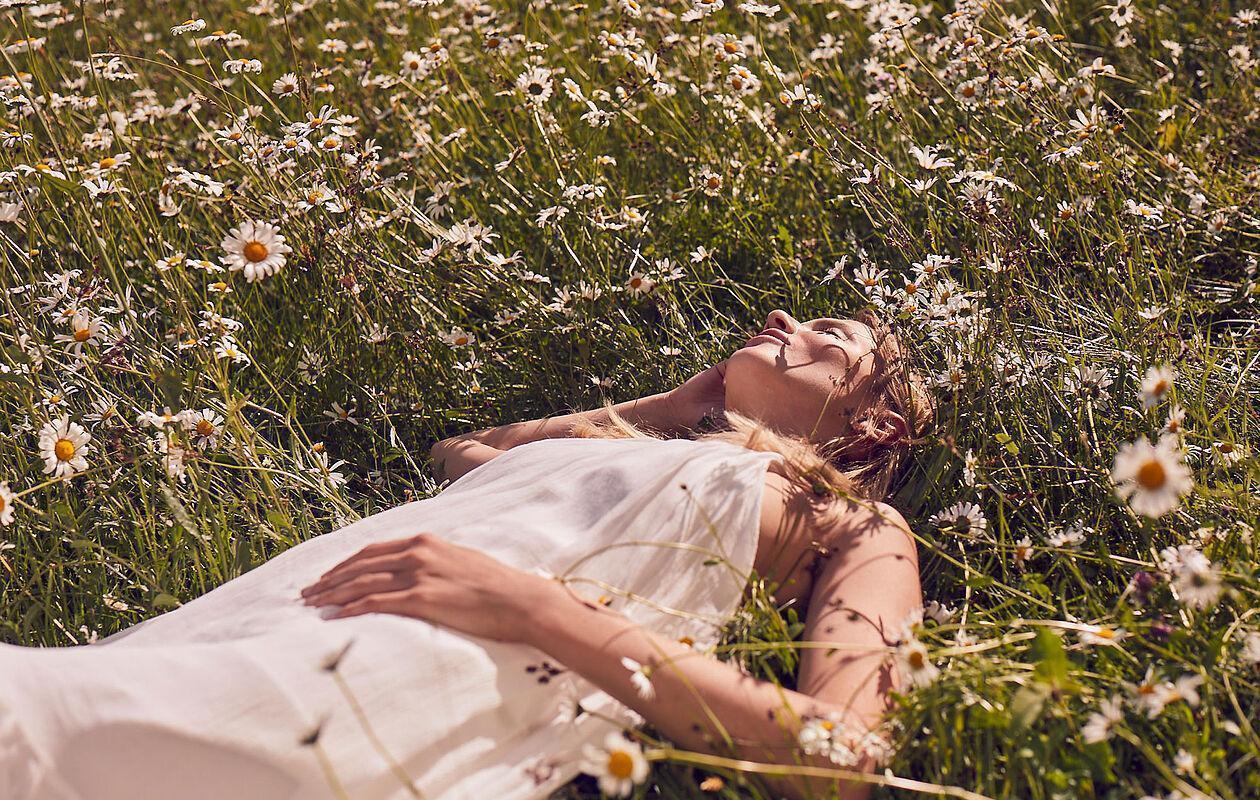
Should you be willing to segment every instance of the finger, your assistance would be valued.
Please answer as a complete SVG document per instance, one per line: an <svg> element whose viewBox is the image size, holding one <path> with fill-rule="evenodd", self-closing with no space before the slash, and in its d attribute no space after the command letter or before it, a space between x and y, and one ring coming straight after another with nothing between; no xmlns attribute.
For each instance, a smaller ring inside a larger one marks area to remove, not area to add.
<svg viewBox="0 0 1260 800"><path fill-rule="evenodd" d="M406 555L404 551L364 558L345 563L302 590L302 596L309 596L314 593L324 591L362 574L377 572L401 572L407 565L403 560Z"/></svg>
<svg viewBox="0 0 1260 800"><path fill-rule="evenodd" d="M338 585L306 596L305 604L315 606L330 604L344 605L369 594L395 591L410 587L414 582L414 578L403 574L377 572L357 576Z"/></svg>
<svg viewBox="0 0 1260 800"><path fill-rule="evenodd" d="M403 615L414 616L406 613L406 602L409 596L407 592L393 592L389 593L368 595L345 605L341 609L326 618L331 619L356 616L368 613L394 613Z"/></svg>
<svg viewBox="0 0 1260 800"><path fill-rule="evenodd" d="M368 558L398 552L404 550L413 544L413 537L399 539L381 542L366 546L353 555L336 565L323 575L329 575L344 566L362 558Z"/></svg>

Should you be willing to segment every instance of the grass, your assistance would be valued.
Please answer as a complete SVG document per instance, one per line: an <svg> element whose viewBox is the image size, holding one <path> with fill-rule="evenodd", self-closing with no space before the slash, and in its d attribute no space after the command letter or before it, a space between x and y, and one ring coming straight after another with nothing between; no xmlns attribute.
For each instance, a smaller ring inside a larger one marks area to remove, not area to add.
<svg viewBox="0 0 1260 800"><path fill-rule="evenodd" d="M1256 13L1225 3L1015 3L917 9L893 3L782 3L768 16L735 2L695 20L685 4L542 3L222 3L198 8L181 2L22 6L3 9L0 138L0 480L9 487L0 535L0 638L29 646L82 644L179 605L298 543L362 516L436 492L425 457L430 442L458 432L662 391L732 351L774 306L804 318L880 305L939 378L945 420L895 498L920 537L926 597L947 606L917 630L941 674L901 698L894 775L998 798L1254 797L1260 795L1260 582L1257 575L1257 195L1260 190ZM1163 465L1185 462L1192 485L1154 515L1115 493L1121 448L1175 427ZM640 792L668 797L757 796L740 771L663 756ZM758 675L790 681L791 610L753 603L733 628L765 646L731 653ZM273 221L291 249L280 271L255 282L221 268L228 230L250 220ZM45 472L38 433L64 415L91 433L86 469L58 477ZM1155 683L1198 675L1198 704L1175 699L1152 715L1136 690L1153 667ZM1123 718L1092 743L1083 729L1112 694L1123 698ZM185 425L142 420L209 408L212 439ZM1082 641L1082 626L1125 629L1112 647ZM1166 391L1143 379L1163 365L1174 375ZM173 34L170 27L202 14L205 29ZM716 773L726 788L702 793L699 781ZM286 72L296 75L291 95L272 87Z"/></svg>

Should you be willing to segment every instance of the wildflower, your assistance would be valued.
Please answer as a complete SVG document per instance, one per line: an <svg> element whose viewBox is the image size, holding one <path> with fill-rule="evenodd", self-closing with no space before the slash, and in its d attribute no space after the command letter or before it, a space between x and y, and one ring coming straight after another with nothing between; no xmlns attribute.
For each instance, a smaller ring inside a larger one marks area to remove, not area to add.
<svg viewBox="0 0 1260 800"><path fill-rule="evenodd" d="M912 634L903 631L903 638L896 648L895 657L900 674L909 680L914 687L925 687L934 682L939 676L939 669L933 664L925 645Z"/></svg>
<svg viewBox="0 0 1260 800"><path fill-rule="evenodd" d="M1174 590L1181 601L1192 608L1201 610L1209 607L1216 602L1223 589L1218 568L1196 549L1190 548L1182 554L1180 563L1173 569L1174 575L1172 585Z"/></svg>
<svg viewBox="0 0 1260 800"><path fill-rule="evenodd" d="M847 738L848 728L838 712L833 711L823 716L814 716L804 722L798 734L797 740L802 752L808 755L821 755L838 765L844 767L855 765L860 757L851 747Z"/></svg>
<svg viewBox="0 0 1260 800"><path fill-rule="evenodd" d="M348 409L338 402L333 402L331 409L323 412L323 415L335 421L346 422L353 425L358 425L358 420L353 417L353 408Z"/></svg>
<svg viewBox="0 0 1260 800"><path fill-rule="evenodd" d="M1023 568L1025 562L1033 553L1032 543L1030 537L1026 535L1015 543L1014 558L1017 566Z"/></svg>
<svg viewBox="0 0 1260 800"><path fill-rule="evenodd" d="M1239 658L1245 663L1253 665L1260 665L1260 632L1252 632L1247 634L1239 651Z"/></svg>
<svg viewBox="0 0 1260 800"><path fill-rule="evenodd" d="M99 317L94 317L86 311L77 311L71 319L72 334L59 334L54 338L54 342L67 344L67 351L80 356L85 345L100 346L99 338L103 333L104 320Z"/></svg>
<svg viewBox="0 0 1260 800"><path fill-rule="evenodd" d="M1092 532L1093 528L1088 528L1078 521L1066 528L1056 529L1047 536L1047 544L1052 547L1073 547L1085 541L1085 532L1088 530Z"/></svg>
<svg viewBox="0 0 1260 800"><path fill-rule="evenodd" d="M641 272L633 272L625 282L625 288L633 294L638 295L650 292L655 285L655 281L651 278Z"/></svg>
<svg viewBox="0 0 1260 800"><path fill-rule="evenodd" d="M16 510L15 505L16 496L10 489L9 483L6 480L0 483L0 526L7 526L11 524L14 518Z"/></svg>
<svg viewBox="0 0 1260 800"><path fill-rule="evenodd" d="M942 528L952 526L955 531L964 535L983 534L987 528L987 520L977 504L969 502L960 502L930 517L930 521Z"/></svg>
<svg viewBox="0 0 1260 800"><path fill-rule="evenodd" d="M1115 492L1120 499L1127 500L1135 512L1151 518L1159 517L1175 509L1181 496L1188 493L1193 485L1189 468L1184 464L1176 435L1162 434L1157 445L1152 445L1144 435L1134 442L1122 444L1117 452L1111 476L1116 485Z"/></svg>
<svg viewBox="0 0 1260 800"><path fill-rule="evenodd" d="M915 158L920 167L927 170L935 170L953 167L956 163L951 159L938 157L936 154L938 148L935 146L920 147L916 146L912 146L909 151Z"/></svg>
<svg viewBox="0 0 1260 800"><path fill-rule="evenodd" d="M220 245L226 252L225 264L232 271L243 271L247 282L254 282L276 273L286 262L285 254L290 253L292 249L284 243L284 237L279 235L276 227L264 221L247 221L230 230Z"/></svg>
<svg viewBox="0 0 1260 800"><path fill-rule="evenodd" d="M280 97L287 97L296 94L299 90L299 82L295 73L289 72L281 76L274 81L271 88L272 93Z"/></svg>
<svg viewBox="0 0 1260 800"><path fill-rule="evenodd" d="M445 343L452 347L461 347L469 345L476 341L475 336L465 330L461 327L455 326L447 333L440 333L439 336Z"/></svg>
<svg viewBox="0 0 1260 800"><path fill-rule="evenodd" d="M924 610L925 615L939 624L945 624L949 622L957 612L958 610L935 600L928 602Z"/></svg>
<svg viewBox="0 0 1260 800"><path fill-rule="evenodd" d="M651 700L655 695L655 689L650 680L650 668L646 667L633 659L623 656L621 663L630 673L631 682L635 687L640 698Z"/></svg>
<svg viewBox="0 0 1260 800"><path fill-rule="evenodd" d="M190 410L183 412L181 419L184 427L192 437L194 444L204 449L215 447L222 432L223 418L218 412L210 408L205 408L200 411Z"/></svg>
<svg viewBox="0 0 1260 800"><path fill-rule="evenodd" d="M1142 380L1140 391L1140 398L1144 408L1152 408L1165 398L1172 389L1175 373L1171 366L1165 364L1163 365L1149 367Z"/></svg>
<svg viewBox="0 0 1260 800"><path fill-rule="evenodd" d="M1099 711L1091 713L1081 731L1082 736L1085 742L1090 744L1100 742L1110 738L1113 726L1123 721L1122 699L1120 695L1112 695L1111 697L1101 702Z"/></svg>
<svg viewBox="0 0 1260 800"><path fill-rule="evenodd" d="M246 354L239 348L238 344L232 336L223 336L216 344L214 350L216 358L230 360L234 363L243 363L248 364L250 360Z"/></svg>
<svg viewBox="0 0 1260 800"><path fill-rule="evenodd" d="M579 771L597 778L600 791L607 795L621 797L631 795L635 785L645 782L649 772L649 766L639 745L628 740L620 732L612 732L606 737L602 748L588 743L583 746L583 759Z"/></svg>
<svg viewBox="0 0 1260 800"><path fill-rule="evenodd" d="M1098 645L1118 647L1120 641L1130 636L1123 627L1114 628L1107 626L1092 626L1079 631L1078 635L1082 645Z"/></svg>
<svg viewBox="0 0 1260 800"><path fill-rule="evenodd" d="M91 435L77 423L71 422L68 415L63 415L59 419L47 422L41 429L39 435L39 445L40 455L45 463L44 472L56 478L71 476L87 469L88 465L84 453L91 449Z"/></svg>
<svg viewBox="0 0 1260 800"><path fill-rule="evenodd" d="M544 105L553 93L552 71L543 67L534 67L519 75L516 81L516 86L525 96L527 102L537 106Z"/></svg>
<svg viewBox="0 0 1260 800"><path fill-rule="evenodd" d="M1219 467L1226 468L1239 463L1245 456L1245 446L1236 444L1231 442L1214 442L1212 445L1212 453L1213 459Z"/></svg>
<svg viewBox="0 0 1260 800"><path fill-rule="evenodd" d="M206 26L204 19L195 18L191 18L170 28L172 35L181 35L185 33L202 31Z"/></svg>

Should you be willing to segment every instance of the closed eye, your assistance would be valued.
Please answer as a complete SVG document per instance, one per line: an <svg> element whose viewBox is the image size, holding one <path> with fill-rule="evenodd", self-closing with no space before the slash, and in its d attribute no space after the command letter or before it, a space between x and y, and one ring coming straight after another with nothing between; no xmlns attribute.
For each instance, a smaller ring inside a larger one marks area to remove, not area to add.
<svg viewBox="0 0 1260 800"><path fill-rule="evenodd" d="M828 328L823 330L824 333L830 333L837 334L837 338L844 339L848 338L843 333L842 329L833 327L834 328Z"/></svg>

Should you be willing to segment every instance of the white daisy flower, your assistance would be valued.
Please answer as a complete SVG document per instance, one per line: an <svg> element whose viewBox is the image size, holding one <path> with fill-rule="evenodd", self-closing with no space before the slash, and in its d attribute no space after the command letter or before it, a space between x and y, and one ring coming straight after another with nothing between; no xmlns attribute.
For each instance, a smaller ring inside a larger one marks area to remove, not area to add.
<svg viewBox="0 0 1260 800"><path fill-rule="evenodd" d="M1180 601L1194 609L1200 610L1205 609L1215 604L1223 589L1218 570L1200 551L1193 550L1184 554L1180 563L1174 571L1172 587Z"/></svg>
<svg viewBox="0 0 1260 800"><path fill-rule="evenodd" d="M14 518L16 510L15 502L16 498L15 494L10 489L8 481L0 482L0 526L7 526L11 524Z"/></svg>
<svg viewBox="0 0 1260 800"><path fill-rule="evenodd" d="M806 755L822 755L839 766L845 767L857 764L859 756L851 747L847 736L848 728L838 712L831 712L823 716L811 717L803 723L797 737L800 748Z"/></svg>
<svg viewBox="0 0 1260 800"><path fill-rule="evenodd" d="M1250 632L1244 639L1239 654L1240 659L1246 663L1254 665L1260 665L1260 632Z"/></svg>
<svg viewBox="0 0 1260 800"><path fill-rule="evenodd" d="M447 333L439 333L439 337L447 344L452 347L461 347L469 345L476 341L475 336L459 326L455 326Z"/></svg>
<svg viewBox="0 0 1260 800"><path fill-rule="evenodd" d="M933 663L925 645L912 635L904 638L902 642L897 646L895 656L900 674L911 682L912 686L921 687L928 686L939 677L940 671Z"/></svg>
<svg viewBox="0 0 1260 800"><path fill-rule="evenodd" d="M1082 645L1097 645L1118 647L1120 641L1131 635L1122 627L1113 628L1108 626L1097 625L1099 626L1091 626L1087 629L1078 631L1079 639Z"/></svg>
<svg viewBox="0 0 1260 800"><path fill-rule="evenodd" d="M956 532L963 535L983 535L987 528L987 520L979 506L972 502L960 502L930 517L930 521L942 528L951 528Z"/></svg>
<svg viewBox="0 0 1260 800"><path fill-rule="evenodd" d="M1183 460L1177 437L1166 433L1161 436L1157 445L1152 445L1144 435L1134 442L1122 444L1117 452L1111 476L1116 485L1115 492L1120 499L1128 501L1134 512L1153 518L1162 516L1178 507L1180 497L1188 493L1193 485L1190 471Z"/></svg>
<svg viewBox="0 0 1260 800"><path fill-rule="evenodd" d="M1140 390L1140 398L1144 408L1152 408L1165 398L1172 389L1175 376L1175 372L1169 364L1149 367L1142 380Z"/></svg>
<svg viewBox="0 0 1260 800"><path fill-rule="evenodd" d="M624 797L630 795L636 785L644 782L649 774L649 766L638 744L630 741L618 732L612 732L605 738L603 748L587 743L583 748L583 758L579 770L596 778L601 792L609 796Z"/></svg>
<svg viewBox="0 0 1260 800"><path fill-rule="evenodd" d="M635 687L640 698L651 700L655 695L655 689L650 680L650 669L635 660L628 657L622 657L621 664L631 673L630 678L631 682Z"/></svg>
<svg viewBox="0 0 1260 800"><path fill-rule="evenodd" d="M71 422L67 414L55 420L47 422L41 429L39 435L39 445L40 455L45 463L44 472L57 478L74 475L87 469L88 465L84 453L91 449L91 435L76 422Z"/></svg>
<svg viewBox="0 0 1260 800"><path fill-rule="evenodd" d="M1114 695L1101 702L1099 711L1092 713L1081 730L1082 736L1086 743L1097 743L1110 738L1113 726L1123 721L1124 717L1120 695Z"/></svg>
<svg viewBox="0 0 1260 800"><path fill-rule="evenodd" d="M230 231L220 244L227 254L224 260L226 266L232 271L243 271L247 281L252 282L265 278L277 272L286 262L285 254L290 253L292 249L284 243L284 237L278 234L278 228L264 221L247 221Z"/></svg>

